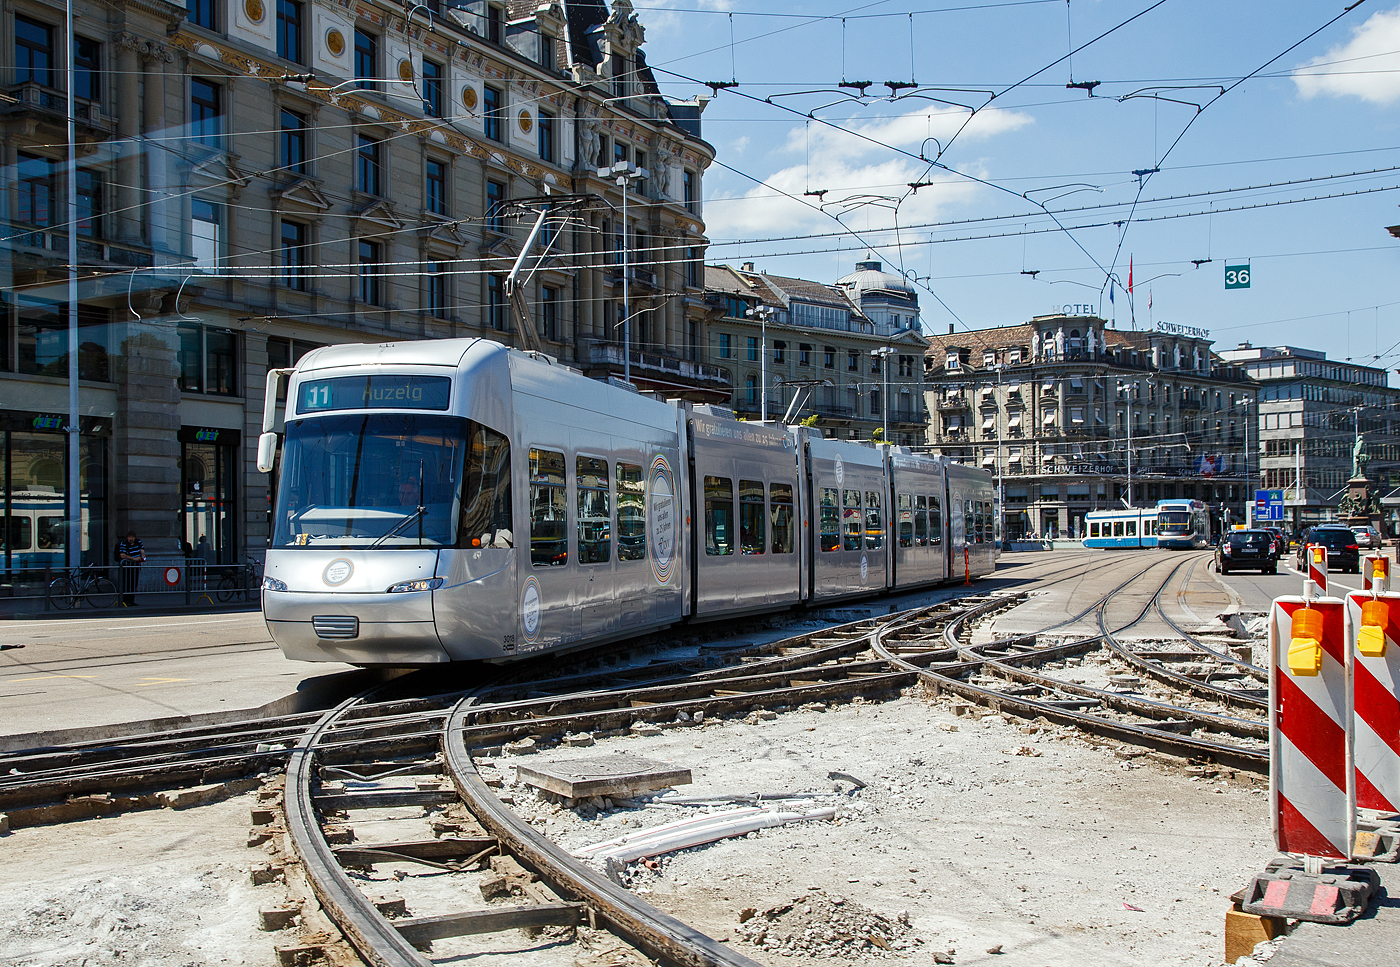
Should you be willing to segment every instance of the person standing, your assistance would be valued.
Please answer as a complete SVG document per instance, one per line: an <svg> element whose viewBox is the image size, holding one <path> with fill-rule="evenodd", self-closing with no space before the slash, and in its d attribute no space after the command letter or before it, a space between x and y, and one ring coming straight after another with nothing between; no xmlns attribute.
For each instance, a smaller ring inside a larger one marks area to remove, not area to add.
<svg viewBox="0 0 1400 967"><path fill-rule="evenodd" d="M116 555L119 567L122 606L135 607L135 593L138 581L140 566L146 559L143 545L134 531L129 531L125 539L116 546Z"/></svg>

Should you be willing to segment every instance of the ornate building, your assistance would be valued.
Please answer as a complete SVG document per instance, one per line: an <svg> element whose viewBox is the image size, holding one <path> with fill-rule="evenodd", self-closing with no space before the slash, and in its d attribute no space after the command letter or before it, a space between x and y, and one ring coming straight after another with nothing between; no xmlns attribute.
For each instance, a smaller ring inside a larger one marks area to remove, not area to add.
<svg viewBox="0 0 1400 967"><path fill-rule="evenodd" d="M1246 456L1258 437L1251 430L1258 390L1240 370L1214 356L1207 332L1162 323L1154 332L1121 332L1094 316L1048 315L1017 325L932 337L925 361L931 450L982 467L1002 479L1005 534L1010 541L1028 534L1081 536L1085 512L1131 504L1148 507L1165 498L1193 498L1209 502L1216 514L1227 508L1235 520L1243 519L1248 477L1257 478L1258 464Z"/></svg>
<svg viewBox="0 0 1400 967"><path fill-rule="evenodd" d="M924 427L922 358L928 342L921 334L917 298L909 284L897 275L882 272L879 261L858 262L857 271L831 285L756 271L754 265L706 267L706 299L710 309L708 362L729 372L734 388L732 407L740 417L755 419L762 415L762 394L766 386L768 419L781 419L801 386L812 394L793 419L812 419L828 436L866 440L887 433L891 443L922 445Z"/></svg>
<svg viewBox="0 0 1400 967"><path fill-rule="evenodd" d="M288 366L317 344L477 335L518 343L508 280L542 208L550 212L520 265L521 302L545 352L600 377L629 373L639 387L704 400L728 394L725 375L702 364L708 317L703 298L702 178L714 151L701 137L701 103L663 98L642 52L644 30L627 1L399 5L378 0L187 0L77 0L74 43L64 38L64 5L46 0L3 0L3 210L0 407L5 439L7 495L62 507L67 391L67 250L69 229L77 234L85 557L106 562L115 536L129 528L167 549L204 539L217 561L233 562L264 545L269 481L253 467L267 368ZM73 215L67 208L65 95L72 52L78 154ZM630 366L622 350L624 320L631 336ZM12 540L6 564L26 563Z"/></svg>

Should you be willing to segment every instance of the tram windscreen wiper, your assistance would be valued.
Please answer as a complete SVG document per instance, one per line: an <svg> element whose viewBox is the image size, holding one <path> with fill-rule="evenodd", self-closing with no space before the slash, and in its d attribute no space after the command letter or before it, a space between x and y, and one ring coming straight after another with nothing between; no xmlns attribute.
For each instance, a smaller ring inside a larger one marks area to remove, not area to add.
<svg viewBox="0 0 1400 967"><path fill-rule="evenodd" d="M411 523L416 520L421 521L426 512L427 507L420 503L410 514L406 515L392 528L369 545L370 548L377 547L385 541L400 534ZM419 545L422 545L423 533L420 525Z"/></svg>

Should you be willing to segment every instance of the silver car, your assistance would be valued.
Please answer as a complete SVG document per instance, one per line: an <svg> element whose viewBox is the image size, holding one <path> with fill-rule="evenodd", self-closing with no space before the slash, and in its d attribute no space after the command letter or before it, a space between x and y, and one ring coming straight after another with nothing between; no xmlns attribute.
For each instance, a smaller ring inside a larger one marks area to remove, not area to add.
<svg viewBox="0 0 1400 967"><path fill-rule="evenodd" d="M1369 525L1362 525L1351 528L1357 539L1358 546L1369 549L1380 549L1383 545L1383 540L1377 529Z"/></svg>

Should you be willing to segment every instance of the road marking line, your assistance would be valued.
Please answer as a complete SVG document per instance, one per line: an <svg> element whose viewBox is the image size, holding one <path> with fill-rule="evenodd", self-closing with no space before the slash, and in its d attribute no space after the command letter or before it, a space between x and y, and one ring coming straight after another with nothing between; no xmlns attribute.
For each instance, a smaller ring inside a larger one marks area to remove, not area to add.
<svg viewBox="0 0 1400 967"><path fill-rule="evenodd" d="M5 679L3 684L8 684L39 681L58 678L79 679L94 679L98 677L94 675L79 675L57 674L52 674L28 678L12 679Z"/></svg>
<svg viewBox="0 0 1400 967"><path fill-rule="evenodd" d="M172 683L189 681L189 679L179 678L152 678L148 677L142 679L142 682L150 684Z"/></svg>

